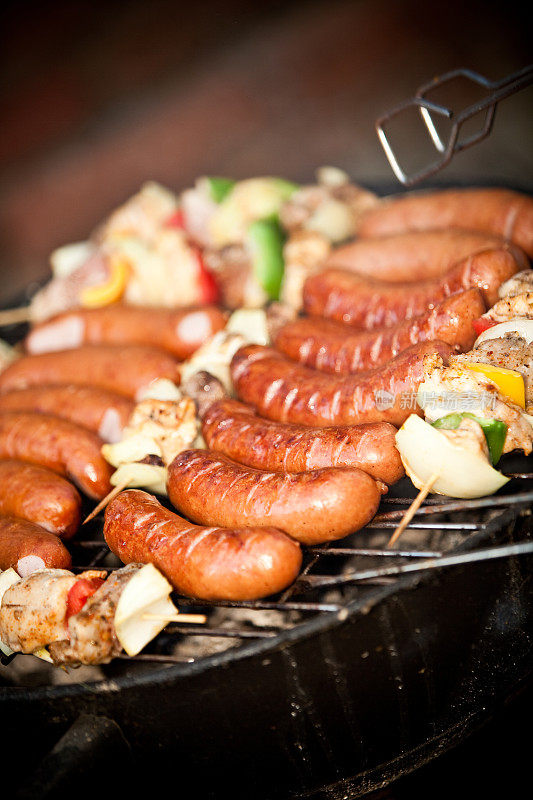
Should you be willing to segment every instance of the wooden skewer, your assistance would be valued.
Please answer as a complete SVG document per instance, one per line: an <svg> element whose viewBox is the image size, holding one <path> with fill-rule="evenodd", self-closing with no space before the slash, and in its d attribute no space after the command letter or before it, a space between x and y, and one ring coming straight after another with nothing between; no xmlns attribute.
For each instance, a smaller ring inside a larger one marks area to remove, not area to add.
<svg viewBox="0 0 533 800"><path fill-rule="evenodd" d="M195 624L204 624L206 621L206 616L201 614L186 614L164 615L146 613L142 615L142 620L165 620L168 622L186 623Z"/></svg>
<svg viewBox="0 0 533 800"><path fill-rule="evenodd" d="M27 322L31 320L30 305L17 308L7 309L0 311L0 327L4 327L23 322Z"/></svg>
<svg viewBox="0 0 533 800"><path fill-rule="evenodd" d="M110 501L129 486L130 482L129 480L122 483L113 488L98 504L85 519L82 524L85 524L91 520L104 508L105 508Z"/></svg>
<svg viewBox="0 0 533 800"><path fill-rule="evenodd" d="M404 516L387 544L387 548L391 548L398 539L414 516L416 512L430 491L439 476L438 474L433 474L422 487L414 500L407 510Z"/></svg>

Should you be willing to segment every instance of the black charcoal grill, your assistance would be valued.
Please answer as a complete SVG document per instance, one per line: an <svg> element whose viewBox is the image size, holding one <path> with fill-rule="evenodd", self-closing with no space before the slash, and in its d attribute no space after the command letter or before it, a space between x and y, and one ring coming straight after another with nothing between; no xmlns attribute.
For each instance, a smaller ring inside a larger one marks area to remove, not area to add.
<svg viewBox="0 0 533 800"><path fill-rule="evenodd" d="M527 459L507 456L502 469L513 476L504 493L478 500L457 501L435 496L425 502L392 551L385 545L415 494L405 478L383 500L380 513L365 530L329 546L307 548L303 569L295 584L279 596L262 601L210 603L174 598L180 609L207 614L205 626L171 624L138 657L125 656L101 668L85 668L65 674L30 657L16 656L1 670L0 713L20 735L9 739L7 757L13 765L22 760L26 780L22 797L60 797L96 768L121 764L119 787L153 786L154 776L196 786L201 798L349 798L363 796L454 747L490 717L496 707L529 680L533 668L530 642L533 475ZM112 570L118 565L102 539L100 515L72 543L76 571L92 566Z"/></svg>
<svg viewBox="0 0 533 800"><path fill-rule="evenodd" d="M16 656L0 670L0 715L10 723L2 753L10 768L4 788L28 799L79 795L85 780L92 797L105 781L105 792L163 791L164 784L204 800L351 800L374 792L458 746L496 715L509 698L531 690L533 671L532 625L533 477L531 457L503 456L499 468L513 479L495 496L465 502L430 495L391 551L385 546L416 494L408 478L398 482L382 500L380 512L363 531L325 546L305 548L304 568L295 583L281 595L261 601L206 603L173 596L180 610L207 615L205 626L171 624L136 657L121 656L108 665L64 672L28 656ZM102 538L103 515L99 515L70 542L76 572L92 567L111 570L119 565ZM24 336L24 325L15 325L1 334L14 343Z"/></svg>

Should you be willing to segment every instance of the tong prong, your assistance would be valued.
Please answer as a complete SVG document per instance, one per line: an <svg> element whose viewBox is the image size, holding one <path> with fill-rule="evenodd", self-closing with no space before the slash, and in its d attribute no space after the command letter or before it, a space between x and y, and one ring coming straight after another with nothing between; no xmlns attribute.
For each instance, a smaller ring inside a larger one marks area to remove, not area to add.
<svg viewBox="0 0 533 800"><path fill-rule="evenodd" d="M492 130L497 103L533 83L533 64L528 66L498 81L492 81L474 71L464 68L458 68L433 79L418 89L414 97L406 101L380 117L375 123L379 139L395 175L403 185L410 186L434 174L447 165L455 154L485 139ZM402 169L385 132L385 124L400 113L413 106L417 106L435 148L443 157L427 167L409 177ZM488 95L464 109L454 117L454 112L445 106L431 101L427 96L430 92L460 77L466 78L490 91ZM459 133L463 123L482 112L487 111L482 129L459 142ZM448 139L448 144L444 144L433 121L432 112L454 120Z"/></svg>

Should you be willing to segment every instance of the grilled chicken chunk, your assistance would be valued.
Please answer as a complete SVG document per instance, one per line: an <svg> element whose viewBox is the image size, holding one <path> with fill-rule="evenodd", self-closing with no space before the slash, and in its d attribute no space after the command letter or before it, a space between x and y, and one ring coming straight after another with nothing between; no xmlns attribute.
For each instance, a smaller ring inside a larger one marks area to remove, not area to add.
<svg viewBox="0 0 533 800"><path fill-rule="evenodd" d="M475 373L460 367L459 363L445 368L439 355L424 358L425 380L420 384L417 397L419 405L423 408L427 421L432 422L452 412L469 412L481 417L499 419L507 425L508 429L503 452L507 453L518 449L529 455L533 449L533 425L521 408L514 404L500 393L496 384L479 373Z"/></svg>
<svg viewBox="0 0 533 800"><path fill-rule="evenodd" d="M500 298L512 297L528 293L533 291L533 269L528 269L518 273L501 285L498 293Z"/></svg>
<svg viewBox="0 0 533 800"><path fill-rule="evenodd" d="M66 638L65 618L68 593L79 577L67 570L45 569L34 573L27 578L16 583L4 593L0 607L0 639L15 652L31 653L36 649Z"/></svg>
<svg viewBox="0 0 533 800"><path fill-rule="evenodd" d="M533 413L533 343L528 344L526 340L515 333L511 332L500 338L483 340L476 348L467 353L450 357L450 365L460 367L463 362L472 362L488 364L516 371L523 375L526 395L526 409L529 413Z"/></svg>
<svg viewBox="0 0 533 800"><path fill-rule="evenodd" d="M508 321L518 318L533 319L533 291L520 294L502 298L483 316L497 323Z"/></svg>
<svg viewBox="0 0 533 800"><path fill-rule="evenodd" d="M55 664L65 664L70 665L81 664L85 665L107 663L122 651L122 646L116 636L114 624L115 610L121 594L126 584L142 565L131 564L112 573L102 585L87 601L79 613L69 617L66 629L68 639L57 641L49 646L49 652Z"/></svg>

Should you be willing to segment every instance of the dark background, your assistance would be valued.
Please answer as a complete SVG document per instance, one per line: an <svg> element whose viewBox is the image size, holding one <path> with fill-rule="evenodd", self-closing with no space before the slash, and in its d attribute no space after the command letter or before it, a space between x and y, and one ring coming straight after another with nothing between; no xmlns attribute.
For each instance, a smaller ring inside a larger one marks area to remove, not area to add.
<svg viewBox="0 0 533 800"><path fill-rule="evenodd" d="M0 301L6 301L47 272L47 256L55 246L84 237L109 210L151 178L180 190L202 174L221 174L236 177L276 173L298 181L312 181L315 167L330 163L346 169L355 181L385 191L399 189L375 135L374 122L383 112L407 98L433 76L465 66L497 80L531 62L531 16L527 3L456 2L427 3L416 0L347 0L284 2L132 0L33 2L4 2L0 25ZM527 771L526 735L519 728L530 720L531 691L498 712L495 722L452 753L396 784L380 796L396 800L411 797L501 796L506 786L511 797ZM533 192L533 143L532 90L528 89L500 104L491 137L456 157L438 179L444 183L500 183ZM410 151L423 153L422 137L409 137ZM464 86L453 100L464 104L471 96Z"/></svg>
<svg viewBox="0 0 533 800"><path fill-rule="evenodd" d="M215 173L238 177L278 173L299 181L312 180L315 167L328 163L342 166L359 182L373 187L398 188L375 133L374 120L386 110L414 94L419 85L453 68L468 67L496 80L527 65L531 58L531 30L527 3L458 2L428 3L417 0L245 1L109 0L105 3L77 0L5 2L0 23L0 264L3 278L0 299L5 299L46 271L49 251L60 244L82 238L111 208L152 178L179 190L200 174ZM456 157L441 176L443 181L506 183L521 188L533 188L531 88L501 103L490 139ZM425 136L408 138L411 152L421 151Z"/></svg>

